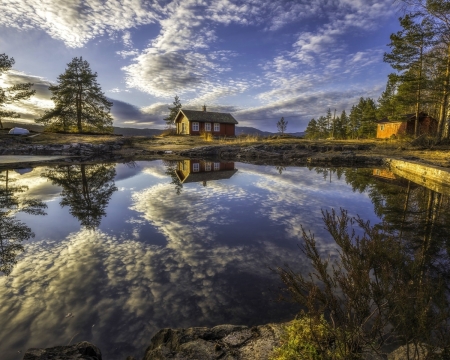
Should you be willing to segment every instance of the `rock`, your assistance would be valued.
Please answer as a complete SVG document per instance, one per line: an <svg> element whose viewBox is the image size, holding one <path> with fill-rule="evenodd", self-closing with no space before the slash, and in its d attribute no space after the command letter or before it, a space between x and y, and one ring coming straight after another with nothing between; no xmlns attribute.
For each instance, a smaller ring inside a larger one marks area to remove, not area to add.
<svg viewBox="0 0 450 360"><path fill-rule="evenodd" d="M168 329L161 329L151 340L151 344L147 349L143 360L155 360L176 359L180 360L195 359L200 360L219 359L238 359L243 360L258 359L262 360L269 359L271 352L274 347L279 345L280 338L284 324L270 324L251 328L244 326L226 325L222 325L210 328Z"/></svg>
<svg viewBox="0 0 450 360"><path fill-rule="evenodd" d="M28 349L24 355L23 360L45 360L49 359L56 360L77 360L81 359L90 360L102 360L101 350L94 345L88 342L84 341L73 345L65 346L60 346L49 348L44 349L34 348Z"/></svg>

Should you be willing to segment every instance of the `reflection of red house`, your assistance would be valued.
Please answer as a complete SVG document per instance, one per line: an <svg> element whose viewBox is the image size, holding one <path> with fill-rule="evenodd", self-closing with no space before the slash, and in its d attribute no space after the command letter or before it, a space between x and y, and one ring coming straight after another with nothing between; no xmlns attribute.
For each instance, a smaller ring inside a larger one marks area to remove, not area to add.
<svg viewBox="0 0 450 360"><path fill-rule="evenodd" d="M175 122L177 134L196 135L200 135L201 132L210 133L214 136L235 136L235 125L238 123L230 113L223 113L206 111L206 106L203 106L203 111L189 110L180 110L175 118Z"/></svg>
<svg viewBox="0 0 450 360"><path fill-rule="evenodd" d="M184 160L178 162L176 173L181 183L198 182L202 182L205 186L207 181L221 180L230 178L238 171L234 167L234 162L221 162L198 160Z"/></svg>
<svg viewBox="0 0 450 360"><path fill-rule="evenodd" d="M412 135L414 134L415 124L415 114L406 114L399 120L390 120L387 118L378 121L377 130L377 138L390 138L391 136ZM420 113L419 118L419 135L426 134L435 135L437 128L437 120L428 115L424 113Z"/></svg>

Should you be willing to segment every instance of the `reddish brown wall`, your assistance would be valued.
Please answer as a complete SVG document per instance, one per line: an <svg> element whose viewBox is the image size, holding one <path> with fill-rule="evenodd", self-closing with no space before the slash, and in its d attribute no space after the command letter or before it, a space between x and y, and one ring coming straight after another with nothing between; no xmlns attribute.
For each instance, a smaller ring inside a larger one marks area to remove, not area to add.
<svg viewBox="0 0 450 360"><path fill-rule="evenodd" d="M234 136L235 134L235 125L233 124L225 124L221 123L220 126L220 132L214 131L214 123L211 123L211 129L210 133L214 136ZM199 131L193 131L192 122L190 122L190 134L193 135L201 135L199 134L205 131L205 123L201 122L199 124Z"/></svg>
<svg viewBox="0 0 450 360"><path fill-rule="evenodd" d="M218 170L214 170L214 161L210 161L211 165L211 171L219 171L230 170L234 170L234 162L220 162L220 169ZM206 170L206 165L207 161L191 161L190 164L190 172L193 173L193 164L195 163L199 163L200 165L198 173L199 172L205 172Z"/></svg>

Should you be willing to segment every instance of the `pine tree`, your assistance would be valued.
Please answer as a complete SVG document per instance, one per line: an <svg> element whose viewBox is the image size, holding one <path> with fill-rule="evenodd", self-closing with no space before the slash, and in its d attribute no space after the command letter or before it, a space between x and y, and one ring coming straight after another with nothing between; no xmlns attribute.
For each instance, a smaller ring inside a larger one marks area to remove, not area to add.
<svg viewBox="0 0 450 360"><path fill-rule="evenodd" d="M180 101L178 96L176 95L174 99L173 105L175 106L171 107L168 107L168 108L170 112L168 117L164 118L164 122L165 121L168 128L170 130L175 123L175 120L176 116L182 107L182 105Z"/></svg>
<svg viewBox="0 0 450 360"><path fill-rule="evenodd" d="M326 117L322 116L320 116L317 121L317 125L319 134L318 138L326 139L328 136L328 121Z"/></svg>
<svg viewBox="0 0 450 360"><path fill-rule="evenodd" d="M17 101L28 99L30 97L35 94L35 90L30 90L33 85L32 83L23 83L21 84L17 84L10 87L4 88L0 87L0 128L4 129L3 128L2 118L18 118L21 116L16 112L4 109L5 105L13 103ZM11 69L15 62L14 58L10 58L4 53L0 55L0 76Z"/></svg>
<svg viewBox="0 0 450 360"><path fill-rule="evenodd" d="M112 132L112 117L110 113L112 102L108 101L97 82L97 73L92 73L88 61L75 57L67 66L66 71L58 77L58 85L50 86L49 89L52 93L52 99L55 103L55 107L45 112L43 116L35 120L38 123L42 123L46 125L52 124L58 128L67 131L74 126L81 133L84 129L95 130L103 132Z"/></svg>
<svg viewBox="0 0 450 360"><path fill-rule="evenodd" d="M277 128L279 133L280 132L282 135L285 132L288 124L288 121L285 121L283 116L277 123Z"/></svg>
<svg viewBox="0 0 450 360"><path fill-rule="evenodd" d="M317 124L317 122L313 117L309 122L305 130L305 137L308 139L317 139L319 136L319 130Z"/></svg>
<svg viewBox="0 0 450 360"><path fill-rule="evenodd" d="M424 86L424 59L426 50L434 43L432 42L434 35L433 26L430 20L425 17L419 24L414 21L419 14L408 14L404 17L399 19L403 30L391 35L391 43L387 44L392 48L391 53L384 53L384 61L390 64L393 68L399 72L399 77L402 82L410 83L416 88L415 101L415 111L416 117L414 134L418 137L418 130L419 114L421 110L421 97Z"/></svg>
<svg viewBox="0 0 450 360"><path fill-rule="evenodd" d="M341 139L347 139L348 135L349 119L349 118L347 115L345 110L343 110L339 118L340 120L340 122L339 135Z"/></svg>

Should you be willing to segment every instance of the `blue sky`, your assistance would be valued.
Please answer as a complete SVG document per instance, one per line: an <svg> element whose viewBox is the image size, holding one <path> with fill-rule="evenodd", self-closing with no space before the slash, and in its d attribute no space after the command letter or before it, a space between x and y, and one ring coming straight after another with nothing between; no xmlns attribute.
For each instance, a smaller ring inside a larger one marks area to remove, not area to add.
<svg viewBox="0 0 450 360"><path fill-rule="evenodd" d="M206 103L208 110L231 112L242 126L253 126L262 130L276 131L276 123L282 116L289 121L288 132L303 131L311 118L324 114L328 108L349 111L361 96L378 98L384 88L390 67L382 61L383 53L388 51L389 35L399 29L398 18L401 14L398 4L393 0L204 0L1 0L0 8L0 52L16 59L14 69L0 77L0 84L6 85L24 81L34 82L37 93L35 97L15 108L29 122L52 105L47 85L54 82L74 56L82 56L98 74L98 81L106 95L114 102L112 110L116 126L163 128L167 109L177 93L185 109L199 109Z"/></svg>

